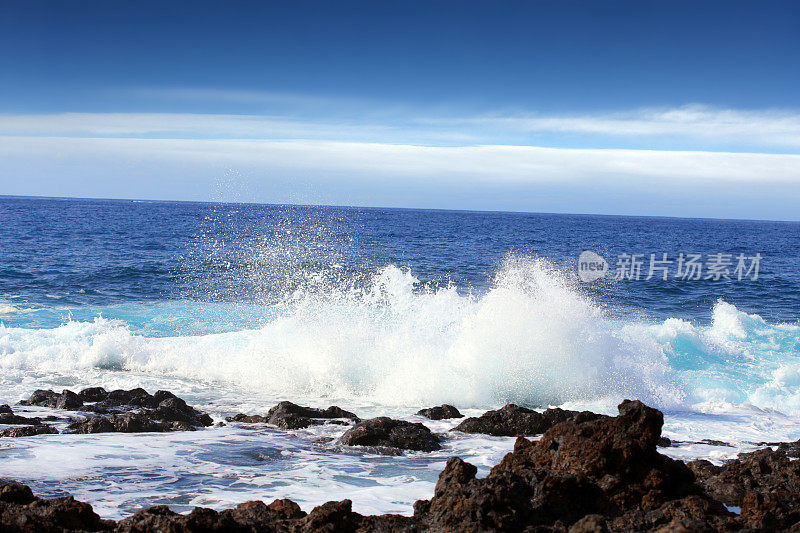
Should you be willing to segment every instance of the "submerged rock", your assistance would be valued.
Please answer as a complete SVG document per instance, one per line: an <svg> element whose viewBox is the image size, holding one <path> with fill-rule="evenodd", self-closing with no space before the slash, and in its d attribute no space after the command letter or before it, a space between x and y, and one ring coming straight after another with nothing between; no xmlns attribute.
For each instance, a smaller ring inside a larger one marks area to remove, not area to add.
<svg viewBox="0 0 800 533"><path fill-rule="evenodd" d="M444 404L443 405L435 407L420 410L416 414L432 420L439 420L457 418L461 418L464 416L453 405Z"/></svg>
<svg viewBox="0 0 800 533"><path fill-rule="evenodd" d="M500 409L486 412L479 417L471 417L466 419L453 429L466 433L478 433L496 436L530 436L542 434L556 424L570 420L587 421L605 417L600 415L586 411L582 412L564 410L559 408L548 409L542 413L512 404L508 404Z"/></svg>
<svg viewBox="0 0 800 533"><path fill-rule="evenodd" d="M339 439L338 443L350 446L358 446L379 447L430 452L441 449L439 438L435 435L423 424L391 419L387 417L379 417L360 422L350 429Z"/></svg>

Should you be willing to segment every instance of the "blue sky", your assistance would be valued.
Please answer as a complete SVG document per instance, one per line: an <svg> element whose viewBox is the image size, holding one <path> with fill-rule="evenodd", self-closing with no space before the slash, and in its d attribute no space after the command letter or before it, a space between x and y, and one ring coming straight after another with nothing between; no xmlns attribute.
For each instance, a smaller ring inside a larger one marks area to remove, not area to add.
<svg viewBox="0 0 800 533"><path fill-rule="evenodd" d="M0 26L0 194L285 202L529 211L800 219L800 4L793 2L190 2L6 2Z"/></svg>

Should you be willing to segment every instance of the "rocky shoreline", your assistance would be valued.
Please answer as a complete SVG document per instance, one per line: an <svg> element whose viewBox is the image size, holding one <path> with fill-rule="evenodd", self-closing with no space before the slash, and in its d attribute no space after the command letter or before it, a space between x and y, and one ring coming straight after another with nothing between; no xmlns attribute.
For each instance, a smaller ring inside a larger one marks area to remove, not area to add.
<svg viewBox="0 0 800 533"><path fill-rule="evenodd" d="M702 460L685 463L659 453L657 447L666 443L661 436L663 414L637 401L624 401L616 417L557 409L540 412L513 405L461 421L455 431L518 437L514 447L484 478L476 478L476 467L454 456L441 473L432 498L415 502L413 516L387 515L366 516L353 512L350 500L325 503L306 513L294 501L248 502L222 512L198 507L189 514L174 513L165 506L150 507L120 521L102 520L89 505L71 498L39 499L28 486L12 483L0 484L0 531L388 531L530 531L579 532L632 531L800 531L800 462L795 462L800 443L771 443L772 447L745 454L720 466ZM81 413L78 419L68 415L65 433L168 431L190 431L213 425L213 419L171 393L161 390L152 395L141 389L108 392L97 387L79 392L37 391L21 405L35 405ZM445 436L434 434L423 424L381 417L365 420L336 406L320 409L282 402L263 415L238 414L227 419L232 424L269 424L291 430L317 424L340 424L349 426L337 443L342 446L365 446L383 453L425 452L439 449ZM8 406L0 406L0 424L15 426L7 437L59 432L52 425L59 417L46 419L22 416ZM416 413L435 420L463 417L454 407L444 405ZM537 442L524 438L544 433Z"/></svg>

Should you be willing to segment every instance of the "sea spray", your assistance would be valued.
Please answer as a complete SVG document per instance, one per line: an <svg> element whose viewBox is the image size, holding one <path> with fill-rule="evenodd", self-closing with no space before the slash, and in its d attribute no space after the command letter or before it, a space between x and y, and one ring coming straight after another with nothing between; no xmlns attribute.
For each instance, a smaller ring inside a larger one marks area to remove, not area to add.
<svg viewBox="0 0 800 533"><path fill-rule="evenodd" d="M5 368L66 372L83 368L131 371L197 380L288 396L354 398L384 405L421 405L448 402L467 407L489 407L511 401L534 406L557 405L569 401L595 401L606 398L610 404L624 397L636 397L667 409L682 405L685 394L661 344L648 335L633 335L619 322L571 285L572 281L544 260L526 257L511 257L499 269L489 290L482 295L460 294L455 286L431 287L420 283L410 271L391 265L380 270L362 287L347 283L292 295L291 304L281 303L282 312L259 328L210 335L152 338L136 334L123 322L98 318L91 322L69 322L58 328L33 330L5 327L0 334L0 364Z"/></svg>

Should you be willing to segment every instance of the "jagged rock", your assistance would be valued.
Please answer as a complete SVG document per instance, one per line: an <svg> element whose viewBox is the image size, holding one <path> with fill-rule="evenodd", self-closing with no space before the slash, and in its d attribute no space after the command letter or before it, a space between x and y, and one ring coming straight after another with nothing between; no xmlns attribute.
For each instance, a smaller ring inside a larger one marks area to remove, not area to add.
<svg viewBox="0 0 800 533"><path fill-rule="evenodd" d="M29 488L23 485L12 484L0 486L0 531L7 532L36 533L58 533L68 531L76 532L81 531L110 531L115 526L112 521L103 520L94 512L89 504L76 501L72 496L47 500L40 499L34 496Z"/></svg>
<svg viewBox="0 0 800 533"><path fill-rule="evenodd" d="M800 457L800 440L788 443L778 443L778 450L783 452L787 457L795 459Z"/></svg>
<svg viewBox="0 0 800 533"><path fill-rule="evenodd" d="M92 405L86 407L87 410L102 413L130 411L134 408L156 408L160 402L160 398L165 400L166 396L157 398L155 395L151 395L141 387L129 390L118 389L108 392L103 399L98 401ZM167 391L157 391L157 395L161 392Z"/></svg>
<svg viewBox="0 0 800 533"><path fill-rule="evenodd" d="M702 460L696 460L686 463L689 468L693 471L697 480L701 482L706 479L719 473L721 469L720 467L715 465L709 461L700 459Z"/></svg>
<svg viewBox="0 0 800 533"><path fill-rule="evenodd" d="M360 446L381 447L420 451L432 451L441 449L439 438L435 435L423 424L391 419L387 417L379 417L360 422L346 432L339 440L340 444L352 446Z"/></svg>
<svg viewBox="0 0 800 533"><path fill-rule="evenodd" d="M0 414L13 414L13 411L9 405L5 404L1 405L0 406Z"/></svg>
<svg viewBox="0 0 800 533"><path fill-rule="evenodd" d="M604 417L604 415L600 415L586 411L582 412L564 410L559 408L548 409L542 413L513 404L509 404L500 409L489 411L478 417L471 417L466 419L453 429L467 433L479 433L497 436L531 436L541 434L557 424L569 420L575 420L586 421Z"/></svg>
<svg viewBox="0 0 800 533"><path fill-rule="evenodd" d="M33 425L31 426L23 426L1 430L0 431L0 437L25 437L46 434L58 434L57 430L51 426L45 425Z"/></svg>
<svg viewBox="0 0 800 533"><path fill-rule="evenodd" d="M618 417L585 417L578 415L549 429L537 443L518 437L513 450L484 478L478 479L476 467L456 457L450 459L440 476L432 499L415 502L413 518L394 515L364 516L353 512L350 500L324 503L306 515L293 501L277 500L268 506L262 502L248 502L221 512L196 507L190 514L176 514L163 505L143 510L117 523L99 520L88 505L66 498L40 501L24 485L0 485L0 531L96 531L114 529L125 532L156 531L272 531L289 532L322 531L508 531L582 533L613 531L635 532L714 531L797 531L800 525L799 467L781 450L758 450L718 467L707 461L694 461L688 465L657 453L663 417L660 412L635 401L620 404ZM438 440L425 426L382 417L361 422L347 432L359 444L370 446L396 445L420 436ZM732 515L718 499L741 507L741 515ZM163 395L162 402L173 398ZM99 422L109 417L95 417Z"/></svg>
<svg viewBox="0 0 800 533"><path fill-rule="evenodd" d="M416 414L432 420L439 420L457 418L461 418L464 416L453 405L444 404L443 405L435 407L420 410Z"/></svg>
<svg viewBox="0 0 800 533"><path fill-rule="evenodd" d="M326 423L336 423L340 419L345 419L352 423L361 421L355 414L344 410L336 406L331 406L325 409L314 408L298 405L284 400L270 409L266 416L256 415L249 415L242 413L225 419L230 422L251 423L268 423L284 429L302 429L315 424Z"/></svg>
<svg viewBox="0 0 800 533"><path fill-rule="evenodd" d="M739 454L738 458L727 462L720 467L708 466L707 462L695 461L690 464L704 489L712 496L728 505L741 507L740 519L748 528L772 530L786 528L800 521L800 462L791 460L783 450L766 448L755 452Z"/></svg>
<svg viewBox="0 0 800 533"><path fill-rule="evenodd" d="M708 505L706 519L727 520L729 515L722 505L702 495L693 483L694 475L684 464L659 454L656 450L663 421L662 413L637 402L626 401L620 404L618 417L589 417L579 415L548 430L537 443L518 437L513 453L508 454L484 479L475 479L476 468L457 458L450 459L440 477L434 497L428 504L419 504L420 521L432 529L479 530L519 530L534 526L573 525L586 516L594 514L613 519L621 517L634 530L641 526L651 528L663 526L672 521L672 515L665 506L673 501L695 495Z"/></svg>
<svg viewBox="0 0 800 533"><path fill-rule="evenodd" d="M734 447L734 445L723 441L710 439L704 439L695 443L698 444L702 444L711 446L730 447Z"/></svg>

